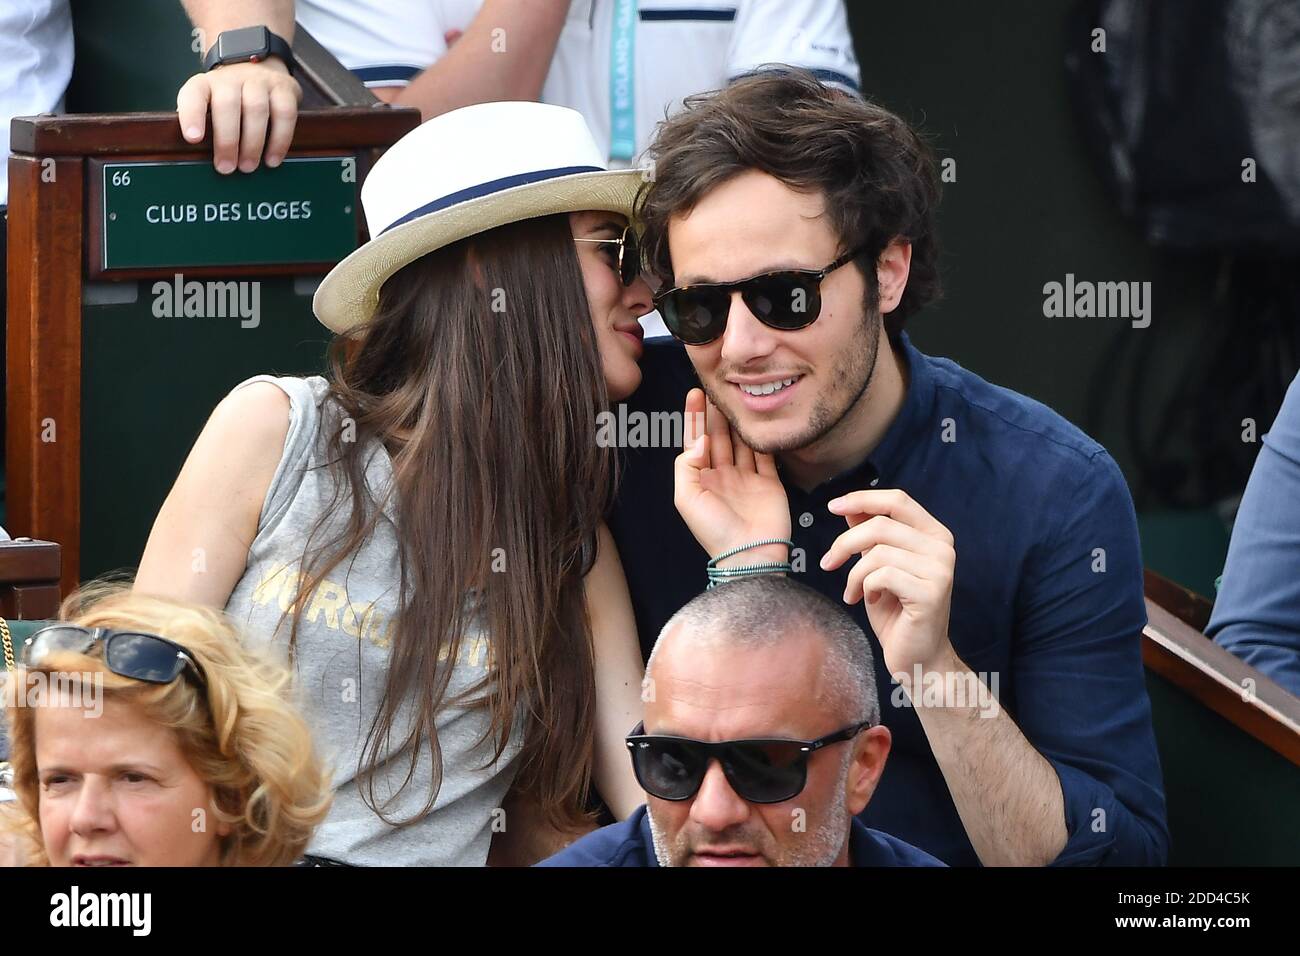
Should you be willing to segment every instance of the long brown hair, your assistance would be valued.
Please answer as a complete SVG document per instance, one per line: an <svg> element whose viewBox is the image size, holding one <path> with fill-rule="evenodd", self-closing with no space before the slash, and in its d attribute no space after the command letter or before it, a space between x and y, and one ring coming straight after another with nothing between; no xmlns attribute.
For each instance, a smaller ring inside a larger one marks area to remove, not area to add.
<svg viewBox="0 0 1300 956"><path fill-rule="evenodd" d="M422 746L429 746L435 784L420 815L431 810L441 783L442 762L435 724L464 635L477 620L491 637L493 672L474 689L485 694L499 758L520 712L527 716L517 786L539 799L547 821L569 826L583 818L581 803L590 779L594 731L594 662L582 580L594 562L598 526L608 506L611 473L608 453L593 440L594 422L609 401L568 216L556 215L500 227L436 251L404 267L383 285L375 318L357 336L336 339L331 346L331 393L344 410L340 425L329 437L328 466L345 481L335 483L335 504L350 496L351 518L334 539L315 543L332 506L309 535L294 612L291 642L310 594L328 573L356 551L395 504L400 566L400 603L392 638L385 690L362 753L365 801L384 819L398 825L375 799L374 775L382 755L403 731L394 727L401 702L413 698L415 718L399 745L410 761L393 800L410 783ZM393 501L376 501L364 479L369 438L385 443L394 455Z"/></svg>

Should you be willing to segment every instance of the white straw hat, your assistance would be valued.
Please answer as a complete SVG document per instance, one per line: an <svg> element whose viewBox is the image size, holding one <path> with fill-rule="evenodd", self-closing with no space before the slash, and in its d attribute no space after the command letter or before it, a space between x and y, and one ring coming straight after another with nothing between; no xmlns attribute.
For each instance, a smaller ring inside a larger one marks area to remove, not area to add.
<svg viewBox="0 0 1300 956"><path fill-rule="evenodd" d="M403 266L440 247L502 225L551 214L596 210L620 213L629 218L643 175L638 169L607 170L604 158L579 112L564 107L530 102L496 102L468 106L430 119L397 141L374 165L361 188L361 201L371 239L346 257L325 276L313 298L313 312L325 326L340 334L368 321L374 315L381 285Z"/></svg>

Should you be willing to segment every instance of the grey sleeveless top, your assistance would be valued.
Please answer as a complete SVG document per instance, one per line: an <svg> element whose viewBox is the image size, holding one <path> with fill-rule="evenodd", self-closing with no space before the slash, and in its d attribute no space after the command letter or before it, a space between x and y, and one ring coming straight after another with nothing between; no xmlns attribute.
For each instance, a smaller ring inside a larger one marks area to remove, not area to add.
<svg viewBox="0 0 1300 956"><path fill-rule="evenodd" d="M494 763L489 714L485 707L445 703L435 719L442 759L442 781L433 809L412 824L396 829L367 806L357 777L367 735L383 692L399 589L398 545L390 506L371 538L335 568L306 600L293 655L301 699L319 751L333 770L334 804L306 852L356 865L484 865L493 831L505 826L501 804L514 776L522 729L518 722L502 757ZM230 596L226 610L250 642L270 647L282 660L289 661L289 608L299 586L299 567L308 535L335 496L332 472L324 467L327 439L340 422L341 409L329 399L326 379L254 376L235 388L259 381L274 383L290 397L290 423L282 456L266 496L244 574ZM451 701L486 676L491 659L490 640L480 630L465 634L444 700ZM398 789L409 766L405 751L396 753L414 712L409 699L397 713L390 750L374 779L374 802L379 806ZM433 782L427 745L404 792L384 810L391 820L407 820L424 806ZM374 500L381 500L392 480L392 460L378 441L366 450L366 480ZM331 541L350 513L350 497L345 490L312 547Z"/></svg>

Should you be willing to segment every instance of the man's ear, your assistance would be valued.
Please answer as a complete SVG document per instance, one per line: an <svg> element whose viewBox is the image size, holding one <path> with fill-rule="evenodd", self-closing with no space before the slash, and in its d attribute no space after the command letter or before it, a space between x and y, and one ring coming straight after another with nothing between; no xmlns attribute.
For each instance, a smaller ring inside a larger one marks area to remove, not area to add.
<svg viewBox="0 0 1300 956"><path fill-rule="evenodd" d="M877 261L877 276L880 300L879 306L882 314L890 313L899 305L909 276L912 251L911 242L894 238L882 252Z"/></svg>
<svg viewBox="0 0 1300 956"><path fill-rule="evenodd" d="M877 725L863 731L853 742L854 750L846 783L845 802L847 810L855 816L864 810L870 801L884 768L891 747L892 737L888 728L883 725Z"/></svg>

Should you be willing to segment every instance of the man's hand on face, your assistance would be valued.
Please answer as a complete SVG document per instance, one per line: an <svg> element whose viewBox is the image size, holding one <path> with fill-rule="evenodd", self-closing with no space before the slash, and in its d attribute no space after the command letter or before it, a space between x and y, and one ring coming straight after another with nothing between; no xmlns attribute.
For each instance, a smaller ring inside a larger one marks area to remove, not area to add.
<svg viewBox="0 0 1300 956"><path fill-rule="evenodd" d="M726 419L706 398L701 389L691 389L685 404L684 449L675 462L675 505L697 540L711 557L740 546L767 539L789 539L791 528L788 502L772 456L754 452L729 427ZM720 563L720 567L789 561L788 545L780 544L746 550Z"/></svg>
<svg viewBox="0 0 1300 956"><path fill-rule="evenodd" d="M829 502L829 511L844 517L849 527L835 541L820 562L823 570L834 571L855 555L861 555L848 576L843 600L852 605L865 596L868 619L882 647L889 674L910 674L918 663L924 671L951 669L954 656L948 633L955 560L954 539L949 530L900 489L856 491Z"/></svg>
<svg viewBox="0 0 1300 956"><path fill-rule="evenodd" d="M202 141L209 105L212 114L214 167L222 174L233 172L237 166L244 172L252 172L263 158L268 167L278 166L290 148L302 90L279 57L270 57L263 61L226 64L193 76L181 87L177 97L177 113L183 136L190 143Z"/></svg>

